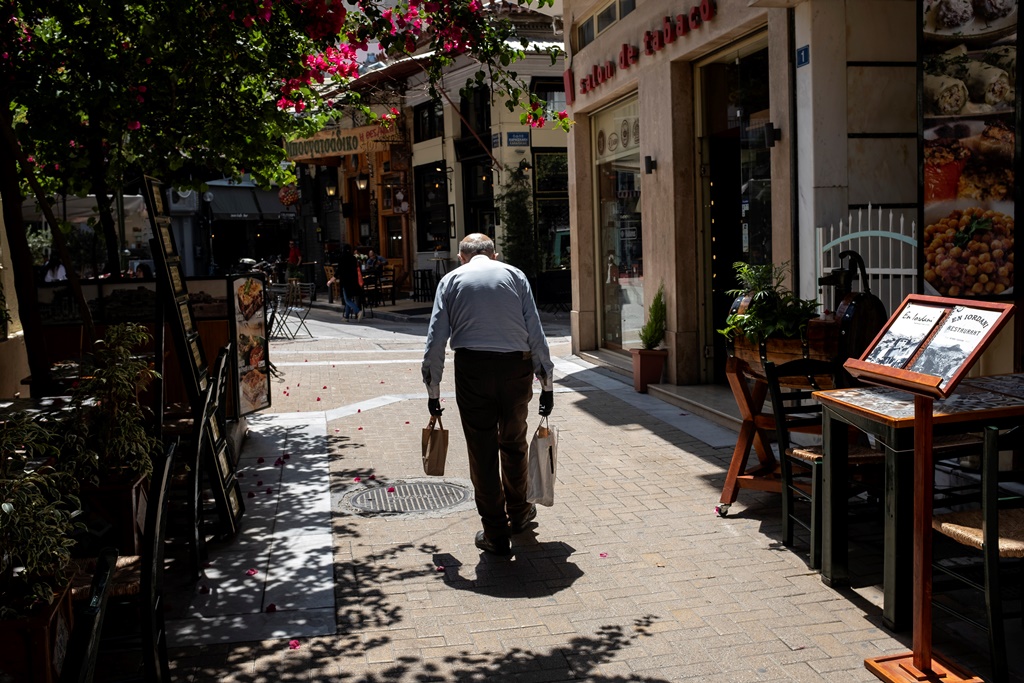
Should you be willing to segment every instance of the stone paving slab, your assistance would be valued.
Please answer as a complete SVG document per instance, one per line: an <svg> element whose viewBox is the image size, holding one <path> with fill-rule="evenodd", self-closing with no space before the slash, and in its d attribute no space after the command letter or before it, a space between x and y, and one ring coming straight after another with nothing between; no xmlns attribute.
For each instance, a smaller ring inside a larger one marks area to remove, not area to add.
<svg viewBox="0 0 1024 683"><path fill-rule="evenodd" d="M678 421L665 409L653 409L625 383L596 370L560 346L558 390L551 422L560 432L558 479L554 506L540 509L537 527L514 538L514 555L506 560L480 553L472 543L480 522L472 505L441 512L380 516L357 514L343 504L344 495L358 488L422 478L418 433L427 420L417 354L386 344L417 344L415 339L396 340L384 321L345 326L346 338L332 324L310 320L316 340L273 347L282 377L275 379L275 435L287 439L288 431L319 420L325 426L321 439L298 440L294 447L326 454L330 506L332 619L322 622L322 610L307 609L309 620L288 633L269 633L250 623L251 642L173 648L172 657L177 681L520 681L873 681L862 659L905 650L907 645L879 627L879 617L822 584L801 554L780 547L777 496L745 491L727 519L714 512L733 443L695 421ZM445 480L465 484L470 475L449 373L441 384L451 438ZM267 561L267 576L301 571L290 557L278 567L271 548ZM298 496L290 503L292 515L319 514ZM310 543L320 552L322 535L309 529ZM263 444L257 452L272 455L276 448ZM323 628L319 636L304 633L306 627ZM537 421L535 397L529 427ZM300 599L294 590L283 599Z"/></svg>

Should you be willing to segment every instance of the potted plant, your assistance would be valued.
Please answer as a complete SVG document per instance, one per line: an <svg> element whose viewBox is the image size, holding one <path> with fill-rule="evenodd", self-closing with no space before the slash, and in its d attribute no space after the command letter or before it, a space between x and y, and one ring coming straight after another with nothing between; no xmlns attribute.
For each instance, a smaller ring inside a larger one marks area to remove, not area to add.
<svg viewBox="0 0 1024 683"><path fill-rule="evenodd" d="M662 283L657 291L648 310L647 320L638 332L642 349L631 349L633 368L634 387L637 392L646 393L648 384L660 382L662 377L668 354L667 350L658 348L664 339L667 323L667 309L664 296L664 288Z"/></svg>
<svg viewBox="0 0 1024 683"><path fill-rule="evenodd" d="M820 304L815 299L801 299L785 287L785 281L789 273L789 263L755 265L737 261L734 266L741 287L726 293L736 297L724 328L718 331L728 339L730 354L746 361L755 375L763 376L763 363L769 360L779 363L800 358L835 359L839 351L839 328L831 318L818 318L817 310Z"/></svg>
<svg viewBox="0 0 1024 683"><path fill-rule="evenodd" d="M84 438L84 446L74 451L74 461L64 463L83 483L81 494L85 508L113 524L111 542L124 554L139 554L139 521L144 511L146 483L152 471L152 456L162 447L152 428L154 416L142 398L157 374L140 354L152 338L148 328L136 322L109 326L102 340L97 341L91 359L82 365L82 376L72 393L77 412L72 420Z"/></svg>
<svg viewBox="0 0 1024 683"><path fill-rule="evenodd" d="M0 422L0 643L0 680L54 681L58 678L72 622L70 593L71 551L79 504L75 494L78 485L70 472L56 470L51 464L60 436L48 423L24 414L17 414Z"/></svg>

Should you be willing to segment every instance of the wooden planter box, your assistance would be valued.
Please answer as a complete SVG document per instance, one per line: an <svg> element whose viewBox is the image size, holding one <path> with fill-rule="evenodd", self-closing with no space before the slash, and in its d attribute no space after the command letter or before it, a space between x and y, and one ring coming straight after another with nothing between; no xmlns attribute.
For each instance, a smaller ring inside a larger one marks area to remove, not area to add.
<svg viewBox="0 0 1024 683"><path fill-rule="evenodd" d="M16 619L0 621L0 680L29 681L36 683L55 683L59 681L73 624L73 611L70 587L66 587L51 604L42 606L32 615Z"/></svg>
<svg viewBox="0 0 1024 683"><path fill-rule="evenodd" d="M785 339L777 338L770 338L760 345L754 343L744 337L736 337L729 352L734 356L746 362L754 376L764 378L764 363L770 361L777 365L802 358L808 358L833 361L840 358L840 326L833 316L812 319L808 324L806 338Z"/></svg>
<svg viewBox="0 0 1024 683"><path fill-rule="evenodd" d="M117 547L120 555L140 555L142 548L142 529L145 522L147 497L146 490L146 480L140 476L120 482L104 483L99 486L82 483L80 497L83 507L95 513L110 523L112 527L110 533L107 537L108 543Z"/></svg>

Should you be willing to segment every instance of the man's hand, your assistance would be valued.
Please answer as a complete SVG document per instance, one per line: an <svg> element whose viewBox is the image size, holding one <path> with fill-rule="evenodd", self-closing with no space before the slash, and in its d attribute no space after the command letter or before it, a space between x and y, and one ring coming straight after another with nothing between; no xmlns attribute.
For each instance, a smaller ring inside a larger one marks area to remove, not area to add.
<svg viewBox="0 0 1024 683"><path fill-rule="evenodd" d="M428 408L430 415L436 417L440 417L443 412L443 408L441 408L440 401L439 399L428 399Z"/></svg>
<svg viewBox="0 0 1024 683"><path fill-rule="evenodd" d="M553 396L553 391L541 391L540 398L539 414L546 417L550 415L553 409L553 405L554 401Z"/></svg>

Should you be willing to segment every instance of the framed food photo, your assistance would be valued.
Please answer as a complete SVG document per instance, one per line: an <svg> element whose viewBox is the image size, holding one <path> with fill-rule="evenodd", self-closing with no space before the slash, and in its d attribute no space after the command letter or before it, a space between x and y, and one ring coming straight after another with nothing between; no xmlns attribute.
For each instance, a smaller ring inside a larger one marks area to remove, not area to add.
<svg viewBox="0 0 1024 683"><path fill-rule="evenodd" d="M231 325L231 337L237 354L233 368L233 376L237 390L237 418L270 407L271 403L269 370L270 366L266 308L266 281L260 273L228 277L229 318Z"/></svg>
<svg viewBox="0 0 1024 683"><path fill-rule="evenodd" d="M1016 62L1019 16L1017 0L1000 0L996 2L952 2L936 0L919 0L919 59L921 159L919 184L920 210L918 250L921 290L925 295L983 300L1014 299L1015 208L1018 202L1015 176L1017 120L1020 107Z"/></svg>

